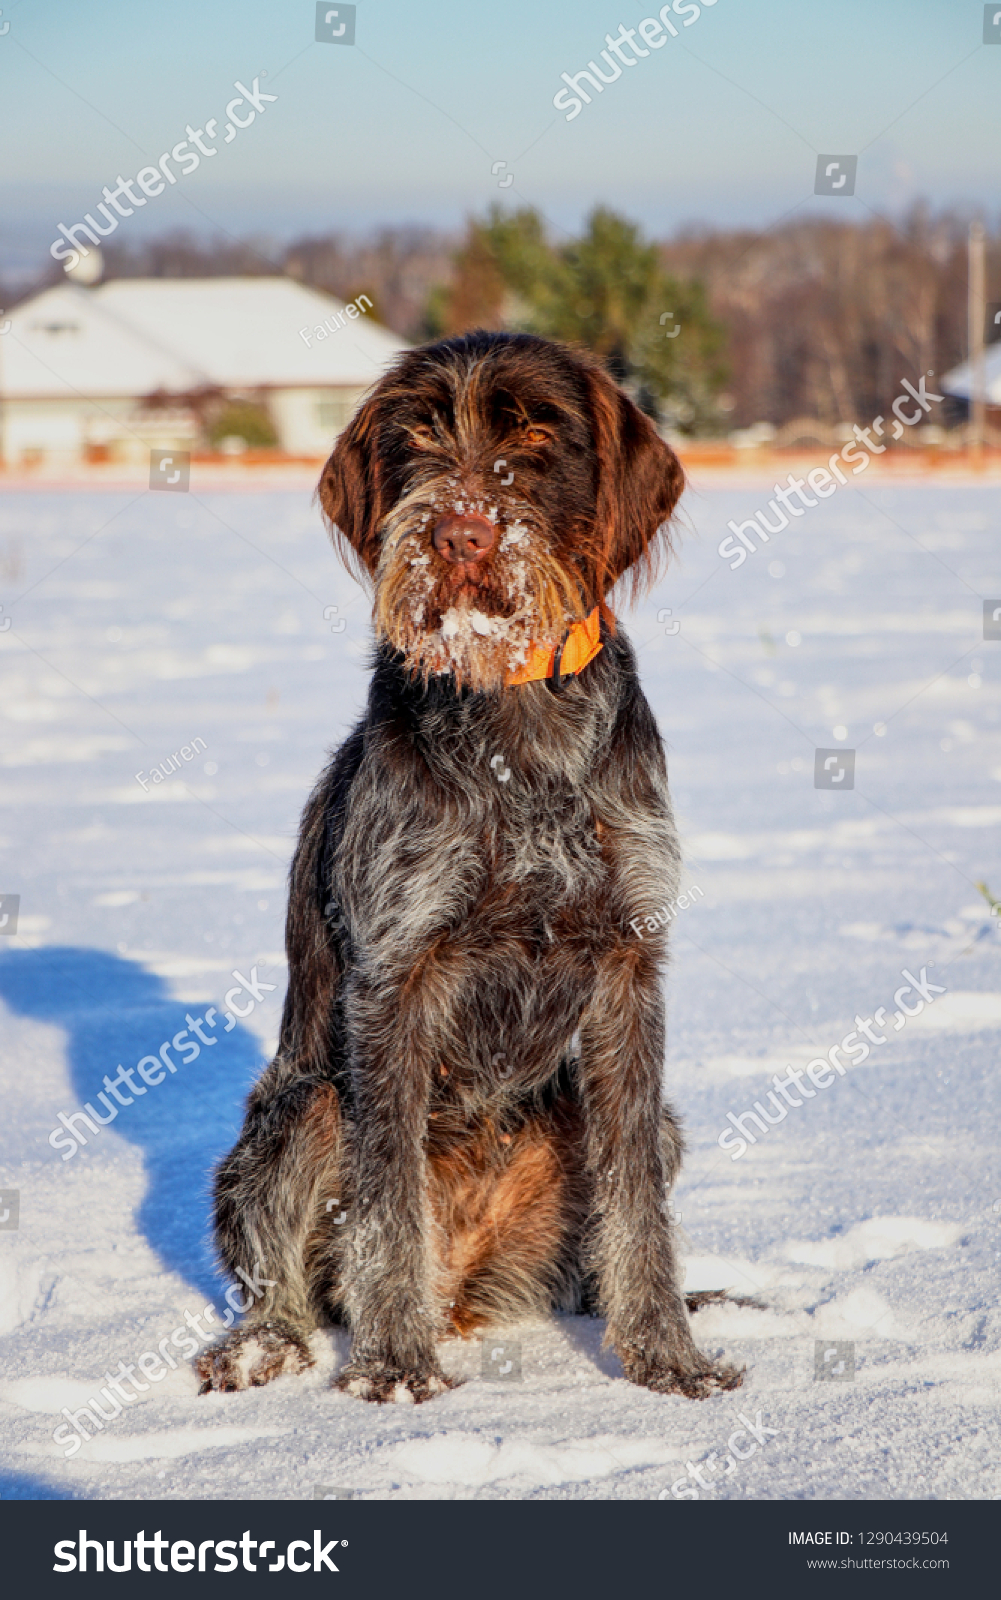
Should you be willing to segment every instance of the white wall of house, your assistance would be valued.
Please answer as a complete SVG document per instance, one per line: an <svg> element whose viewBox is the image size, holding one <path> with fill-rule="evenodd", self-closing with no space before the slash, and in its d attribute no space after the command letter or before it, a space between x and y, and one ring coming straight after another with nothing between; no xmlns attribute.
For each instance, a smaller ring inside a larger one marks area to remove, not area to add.
<svg viewBox="0 0 1001 1600"><path fill-rule="evenodd" d="M304 388L271 389L266 398L266 404L277 434L280 448L287 453L295 455L324 456L329 452L335 437L347 423L365 392L362 388Z"/></svg>
<svg viewBox="0 0 1001 1600"><path fill-rule="evenodd" d="M0 416L3 460L7 467L28 466L53 463L69 464L80 459L84 405L74 401L25 400L4 402Z"/></svg>
<svg viewBox="0 0 1001 1600"><path fill-rule="evenodd" d="M102 398L99 404L87 399L37 398L0 401L0 458L8 469L70 467L86 461L104 460L120 463L144 463L151 448L192 449L198 434L198 420L186 410L141 412L133 396Z"/></svg>
<svg viewBox="0 0 1001 1600"><path fill-rule="evenodd" d="M10 399L0 402L0 458L9 469L69 467L90 460L141 464L151 448L198 449L199 420L186 410L143 411L134 397L103 398L99 403L86 399L53 398ZM270 414L281 450L286 454L325 457L366 391L359 388L317 388L274 389L257 396Z"/></svg>

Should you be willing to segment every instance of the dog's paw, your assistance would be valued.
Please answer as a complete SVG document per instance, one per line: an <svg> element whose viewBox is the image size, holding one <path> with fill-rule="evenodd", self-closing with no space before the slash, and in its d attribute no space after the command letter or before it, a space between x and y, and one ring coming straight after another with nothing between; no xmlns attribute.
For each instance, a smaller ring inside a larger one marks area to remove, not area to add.
<svg viewBox="0 0 1001 1600"><path fill-rule="evenodd" d="M305 1340L292 1326L274 1319L232 1331L222 1340L202 1353L194 1363L195 1371L202 1380L201 1395L211 1391L230 1392L261 1386L284 1374L300 1374L314 1364Z"/></svg>
<svg viewBox="0 0 1001 1600"><path fill-rule="evenodd" d="M662 1357L646 1357L641 1353L623 1359L625 1374L632 1382L662 1394L678 1394L690 1399L704 1400L717 1393L733 1390L742 1386L745 1369L710 1362L704 1358L694 1361L689 1358L676 1363Z"/></svg>
<svg viewBox="0 0 1001 1600"><path fill-rule="evenodd" d="M412 1370L386 1365L350 1363L334 1380L333 1387L353 1397L379 1403L392 1402L404 1404L418 1404L435 1397L459 1385L460 1380L450 1377L438 1368L430 1367Z"/></svg>

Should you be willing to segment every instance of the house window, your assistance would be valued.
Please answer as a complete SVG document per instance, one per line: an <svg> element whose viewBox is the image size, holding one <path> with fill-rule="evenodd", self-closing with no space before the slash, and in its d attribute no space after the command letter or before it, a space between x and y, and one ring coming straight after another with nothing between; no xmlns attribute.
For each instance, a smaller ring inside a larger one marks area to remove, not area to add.
<svg viewBox="0 0 1001 1600"><path fill-rule="evenodd" d="M317 425L322 429L329 430L339 430L347 423L350 407L344 399L326 398L318 402L316 408Z"/></svg>

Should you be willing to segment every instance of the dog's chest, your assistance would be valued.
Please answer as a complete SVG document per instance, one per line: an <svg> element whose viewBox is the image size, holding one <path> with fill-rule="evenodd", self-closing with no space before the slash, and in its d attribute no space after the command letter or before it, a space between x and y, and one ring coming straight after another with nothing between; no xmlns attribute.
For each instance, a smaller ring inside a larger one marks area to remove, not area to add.
<svg viewBox="0 0 1001 1600"><path fill-rule="evenodd" d="M488 876L482 897L481 914L489 918L492 898L499 906L521 903L525 917L548 924L559 909L596 893L604 874L599 833L590 794L564 783L539 788L507 789L481 818L478 845Z"/></svg>
<svg viewBox="0 0 1001 1600"><path fill-rule="evenodd" d="M545 739L543 730L523 728L474 708L473 714L456 715L419 730L416 738L389 737L373 746L353 787L337 875L355 936L377 961L395 961L443 935L473 929L486 948L512 941L540 954L559 928L599 903L607 872L600 836L600 773L590 726Z"/></svg>
<svg viewBox="0 0 1001 1600"><path fill-rule="evenodd" d="M555 718L546 723L510 715L508 704L480 707L454 726L450 744L438 740L430 751L434 777L442 783L458 827L485 874L480 896L482 913L488 916L492 899L500 906L520 902L547 917L557 905L595 892L603 872L596 808L601 797L595 718L586 710L569 725Z"/></svg>

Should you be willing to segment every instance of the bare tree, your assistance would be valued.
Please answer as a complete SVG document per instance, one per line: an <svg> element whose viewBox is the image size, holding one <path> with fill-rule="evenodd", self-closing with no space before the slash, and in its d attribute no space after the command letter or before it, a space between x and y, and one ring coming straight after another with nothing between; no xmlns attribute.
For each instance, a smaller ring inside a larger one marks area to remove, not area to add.
<svg viewBox="0 0 1001 1600"><path fill-rule="evenodd" d="M966 356L966 219L949 213L935 219L918 206L899 225L878 217L862 225L809 219L765 233L716 231L680 237L661 246L667 270L703 282L712 312L728 329L730 424L745 425L764 419L777 425L806 415L827 423L848 423L886 413L904 377L913 382L930 371L941 374ZM996 230L988 241L988 298L1001 299L1001 237Z"/></svg>

